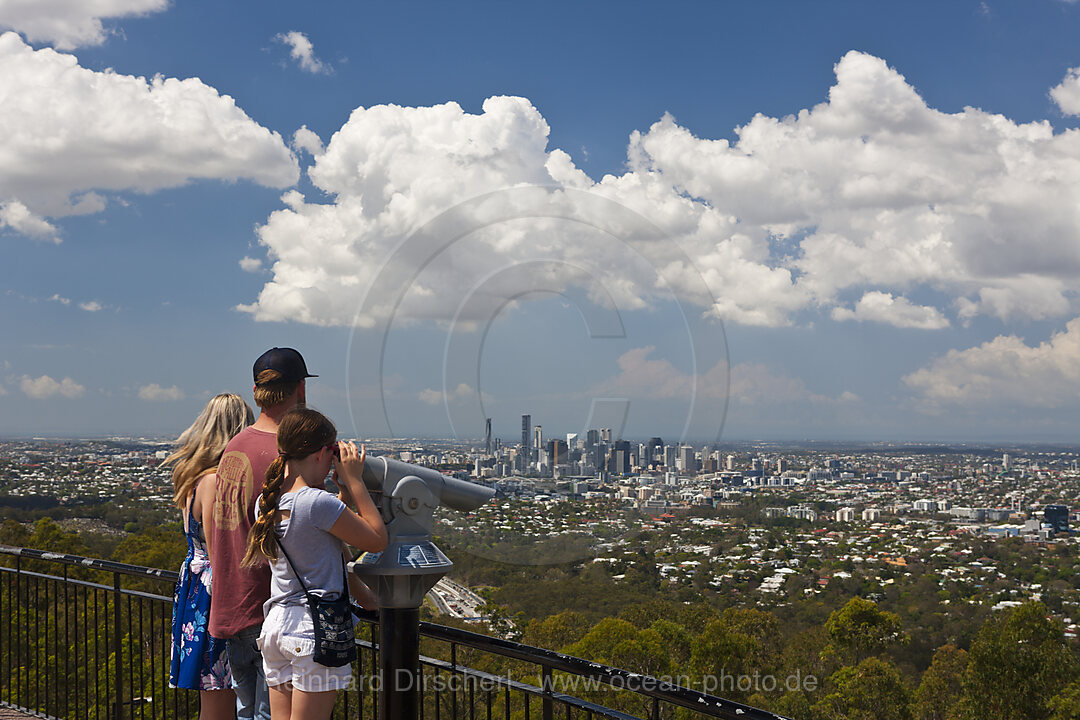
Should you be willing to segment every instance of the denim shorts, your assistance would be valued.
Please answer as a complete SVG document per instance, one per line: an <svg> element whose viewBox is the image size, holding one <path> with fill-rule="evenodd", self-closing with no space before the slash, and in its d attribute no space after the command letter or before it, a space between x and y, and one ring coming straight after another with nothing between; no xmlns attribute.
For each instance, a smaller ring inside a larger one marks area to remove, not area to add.
<svg viewBox="0 0 1080 720"><path fill-rule="evenodd" d="M283 605L273 604L263 623L258 642L262 655L267 684L271 687L287 685L304 692L318 692L335 690L352 689L355 683L351 664L336 668L327 667L313 662L314 634L311 613L306 605Z"/></svg>

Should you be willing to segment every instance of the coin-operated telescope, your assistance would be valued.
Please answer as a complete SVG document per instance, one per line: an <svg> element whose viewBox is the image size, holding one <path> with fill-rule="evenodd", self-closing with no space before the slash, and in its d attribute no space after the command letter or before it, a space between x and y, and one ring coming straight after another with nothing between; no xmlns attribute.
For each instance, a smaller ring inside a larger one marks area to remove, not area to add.
<svg viewBox="0 0 1080 720"><path fill-rule="evenodd" d="M425 595L454 565L431 540L434 510L441 505L462 512L475 510L494 496L494 489L447 476L431 469L383 457L374 457L364 462L363 481L379 506L388 531L388 546L380 553L366 553L349 565L351 571L364 580L377 596L380 610L379 660L382 685L380 716L383 720L410 720L418 717L418 703L421 678L419 667L419 609Z"/></svg>

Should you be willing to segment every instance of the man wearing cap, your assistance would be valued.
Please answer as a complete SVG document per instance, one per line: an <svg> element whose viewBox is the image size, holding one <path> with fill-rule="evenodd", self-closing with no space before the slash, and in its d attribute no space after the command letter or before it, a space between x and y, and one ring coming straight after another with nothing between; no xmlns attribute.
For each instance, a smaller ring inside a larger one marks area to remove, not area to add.
<svg viewBox="0 0 1080 720"><path fill-rule="evenodd" d="M228 443L217 469L217 482L212 513L203 513L212 519L205 523L213 577L209 635L226 639L233 684L237 697L237 720L270 720L269 696L260 652L256 644L263 620L263 603L269 598L271 570L268 563L255 568L241 568L256 505L261 494L267 469L278 454L276 434L280 419L291 409L304 405L306 397L305 379L311 376L300 353L294 349L274 347L260 356L253 366L255 403L260 407L260 415L254 424L244 429Z"/></svg>

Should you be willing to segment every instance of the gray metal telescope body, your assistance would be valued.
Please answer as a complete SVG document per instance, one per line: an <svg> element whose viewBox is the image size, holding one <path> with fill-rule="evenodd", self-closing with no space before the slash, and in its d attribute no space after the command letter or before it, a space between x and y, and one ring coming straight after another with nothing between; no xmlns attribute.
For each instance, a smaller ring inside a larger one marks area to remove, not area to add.
<svg viewBox="0 0 1080 720"><path fill-rule="evenodd" d="M384 457L374 457L365 462L363 479L369 491L381 497L381 511L389 536L388 547L381 553L366 553L350 566L352 571L365 580L376 594L381 608L419 608L427 591L452 568L452 563L431 541L434 510L441 505L463 512L473 511L494 496L494 489L447 476L434 470Z"/></svg>

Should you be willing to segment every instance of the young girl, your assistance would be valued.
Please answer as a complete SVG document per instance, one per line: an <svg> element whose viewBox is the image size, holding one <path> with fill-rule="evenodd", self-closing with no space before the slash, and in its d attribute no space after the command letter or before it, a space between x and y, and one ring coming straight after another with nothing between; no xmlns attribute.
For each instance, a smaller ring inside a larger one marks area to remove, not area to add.
<svg viewBox="0 0 1080 720"><path fill-rule="evenodd" d="M303 587L321 598L336 599L348 590L343 587L343 542L364 551L382 551L388 542L385 526L361 479L365 454L352 443L336 442L336 429L325 416L311 409L294 409L283 417L277 432L278 457L269 467L259 504L258 517L250 533L248 549L242 564L249 567L269 559L272 567L271 595L264 607L265 618L259 640L270 697L272 720L325 720L330 717L337 691L352 685L351 665L332 669L313 662L314 642L313 623ZM348 579L353 596L364 606L373 607L374 596L354 575ZM332 466L342 494L334 496L323 488Z"/></svg>
<svg viewBox="0 0 1080 720"><path fill-rule="evenodd" d="M188 554L182 565L174 597L170 683L172 687L200 690L200 720L226 720L235 717L235 694L230 688L230 675L224 640L209 636L207 626L211 597L211 571L206 540L201 529L205 509L209 513L213 497L216 469L225 448L231 438L253 422L253 412L239 395L222 393L211 399L197 419L177 440L178 449L164 461L173 465L174 501L181 511L188 544Z"/></svg>

